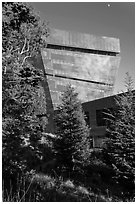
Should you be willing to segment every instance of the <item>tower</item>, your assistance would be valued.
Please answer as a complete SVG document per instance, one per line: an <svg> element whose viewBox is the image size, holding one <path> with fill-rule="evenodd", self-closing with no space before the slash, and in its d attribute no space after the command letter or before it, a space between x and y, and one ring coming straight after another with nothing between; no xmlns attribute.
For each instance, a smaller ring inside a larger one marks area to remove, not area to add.
<svg viewBox="0 0 137 204"><path fill-rule="evenodd" d="M44 69L45 75L47 82L48 89L54 110L60 102L60 96L62 92L67 84L71 84L75 88L79 95L81 102L85 102L100 98L107 96L112 95L115 81L116 73L119 66L120 60L120 44L119 39L113 38L103 37L99 37L92 35L59 30L51 28L50 34L47 40L47 48L43 49L41 53Z"/></svg>

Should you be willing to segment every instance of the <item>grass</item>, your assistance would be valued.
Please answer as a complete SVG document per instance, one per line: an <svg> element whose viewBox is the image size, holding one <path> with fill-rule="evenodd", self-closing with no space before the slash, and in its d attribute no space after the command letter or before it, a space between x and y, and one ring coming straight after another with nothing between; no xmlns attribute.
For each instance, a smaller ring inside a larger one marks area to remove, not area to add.
<svg viewBox="0 0 137 204"><path fill-rule="evenodd" d="M45 173L32 171L24 177L18 177L17 182L14 182L15 176L12 181L9 180L3 181L3 201L6 202L124 202L134 202L136 198L127 198L126 194L125 194L123 189L120 185L113 182L112 177L113 173L105 165L101 163L96 159L92 164L84 169L84 173L80 173L75 171L71 172L71 173L66 170L61 171L56 169L57 170L47 171L51 173Z"/></svg>
<svg viewBox="0 0 137 204"><path fill-rule="evenodd" d="M120 199L113 197L109 191L109 189L107 192L103 193L99 190L95 192L91 184L89 188L82 183L78 184L77 185L75 181L68 178L66 179L56 174L54 177L52 176L39 173L40 174L35 174L30 177L29 176L29 181L24 178L18 182L17 191L13 193L13 189L11 185L10 187L10 191L3 190L3 201L10 202L63 202L106 202L117 201L121 201Z"/></svg>

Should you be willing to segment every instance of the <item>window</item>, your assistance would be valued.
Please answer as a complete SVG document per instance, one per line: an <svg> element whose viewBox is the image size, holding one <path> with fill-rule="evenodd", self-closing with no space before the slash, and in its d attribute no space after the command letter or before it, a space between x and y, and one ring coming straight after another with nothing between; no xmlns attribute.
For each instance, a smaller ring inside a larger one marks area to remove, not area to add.
<svg viewBox="0 0 137 204"><path fill-rule="evenodd" d="M90 121L89 112L86 111L85 114L86 118L85 116L85 120L88 126L90 126Z"/></svg>
<svg viewBox="0 0 137 204"><path fill-rule="evenodd" d="M117 56L115 55L119 54L118 52L108 51L101 50L97 50L85 48L75 47L60 45L51 44L47 44L47 48L52 49L60 50L71 51L77 52L90 53L102 55Z"/></svg>

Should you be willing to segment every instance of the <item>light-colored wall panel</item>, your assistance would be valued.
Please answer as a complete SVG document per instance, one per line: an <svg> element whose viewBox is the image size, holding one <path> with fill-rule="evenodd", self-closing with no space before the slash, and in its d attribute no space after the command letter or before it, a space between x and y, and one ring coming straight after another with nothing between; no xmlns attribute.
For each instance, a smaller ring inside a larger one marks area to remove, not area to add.
<svg viewBox="0 0 137 204"><path fill-rule="evenodd" d="M120 44L119 39L115 38L90 35L90 34L79 33L67 31L51 28L49 37L47 39L47 43L58 45L62 45L67 46L77 47L91 49L99 50L116 52L120 52Z"/></svg>

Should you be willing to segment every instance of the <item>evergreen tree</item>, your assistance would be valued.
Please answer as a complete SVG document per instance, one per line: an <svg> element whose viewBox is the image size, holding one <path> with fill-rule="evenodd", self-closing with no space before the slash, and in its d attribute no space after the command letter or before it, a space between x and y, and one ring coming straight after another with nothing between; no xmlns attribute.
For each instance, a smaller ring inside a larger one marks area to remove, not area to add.
<svg viewBox="0 0 137 204"><path fill-rule="evenodd" d="M39 157L38 144L39 139L41 138L42 126L39 120L36 116L36 105L39 99L37 93L42 91L40 82L43 78L43 74L35 68L31 62L31 60L39 54L41 48L46 46L45 40L43 36L47 36L47 27L45 23L41 21L39 17L27 3L17 2L3 2L2 7L2 76L2 106L3 138L3 142L2 146L3 150L3 175L18 173L22 172L27 166L25 165L29 164L28 159L31 152L35 157ZM46 106L44 101L43 106L43 114L46 110Z"/></svg>
<svg viewBox="0 0 137 204"><path fill-rule="evenodd" d="M88 126L86 125L84 113L83 113L81 104L78 98L78 93L75 92L74 88L69 85L68 85L61 98L62 102L57 108L55 118L56 129L56 133L58 137L58 139L56 142L55 147L57 154L57 155L61 162L61 164L68 168L69 170L73 170L76 167L81 167L87 164L88 164L90 154L90 150L89 131Z"/></svg>
<svg viewBox="0 0 137 204"><path fill-rule="evenodd" d="M130 77L127 72L126 80L126 84L127 92L123 92L123 93L116 96L116 106L114 111L109 116L109 125L107 135L108 137L106 149L104 149L104 152L105 160L114 170L116 174L115 178L117 182L119 182L125 186L131 192L133 192L134 188L135 170L135 93L133 90L133 83L131 77Z"/></svg>

